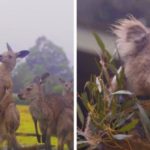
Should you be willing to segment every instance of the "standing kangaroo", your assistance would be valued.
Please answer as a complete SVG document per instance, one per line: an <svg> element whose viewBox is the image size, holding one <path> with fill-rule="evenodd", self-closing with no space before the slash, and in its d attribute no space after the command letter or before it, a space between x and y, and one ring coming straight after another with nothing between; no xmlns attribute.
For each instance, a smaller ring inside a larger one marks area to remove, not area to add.
<svg viewBox="0 0 150 150"><path fill-rule="evenodd" d="M57 129L58 145L58 150L63 150L64 146L64 144L65 142L68 146L69 150L73 150L73 112L72 108L65 108L60 115L58 121L57 125Z"/></svg>
<svg viewBox="0 0 150 150"><path fill-rule="evenodd" d="M73 148L73 81L66 81L60 78L59 79L59 80L63 86L64 88L63 94L64 98L65 102L66 100L67 106L70 108L66 108L59 117L58 125L57 130L58 128L57 133L57 135L59 139L58 142L59 140L58 147L59 145L59 150L63 150L60 148L62 148L64 143L67 143L69 148L69 150L72 150ZM63 121L65 117L66 119L67 117L67 123ZM65 134L66 134L66 136L62 135Z"/></svg>
<svg viewBox="0 0 150 150"><path fill-rule="evenodd" d="M61 134L61 136L63 136L63 141L58 143L63 143L59 149L59 150L63 150L64 142L68 143L66 144L70 143L73 143L72 140L73 133L72 131L73 127L72 116L72 112L70 113L70 108L67 107L66 102L63 98L64 97L53 95L45 95L44 91L43 90L43 84L45 80L48 76L47 72L46 74L44 74L40 77L36 77L31 84L23 89L18 95L20 99L26 99L30 100L30 110L32 117L39 121L40 129L42 133L43 137L43 139L45 142L45 148L46 150L50 150L51 149L50 144L50 137L53 135ZM69 144L69 146L70 147L73 147L71 144ZM68 108L69 110L64 110ZM61 129L59 132L58 130L61 128ZM72 142L67 142L70 140ZM71 131L71 132L68 131L72 130ZM59 140L61 139L59 138L58 138ZM65 114L64 116L62 115ZM66 117L67 115L67 119Z"/></svg>
<svg viewBox="0 0 150 150"><path fill-rule="evenodd" d="M59 80L63 86L64 90L63 92L63 96L64 96L66 101L67 101L68 106L72 107L73 110L73 82L71 81L66 81L60 78L59 79Z"/></svg>
<svg viewBox="0 0 150 150"><path fill-rule="evenodd" d="M8 148L9 150L12 149L18 150L19 149L19 145L16 140L15 133L15 132L19 126L20 120L20 118L19 113L13 100L13 95L12 91L13 85L11 74L11 73L14 68L16 64L16 59L18 58L22 58L29 54L29 51L25 50L15 53L9 45L8 43L7 46L8 51L0 55L0 63L1 61L0 68L0 142L7 140L8 144Z"/></svg>

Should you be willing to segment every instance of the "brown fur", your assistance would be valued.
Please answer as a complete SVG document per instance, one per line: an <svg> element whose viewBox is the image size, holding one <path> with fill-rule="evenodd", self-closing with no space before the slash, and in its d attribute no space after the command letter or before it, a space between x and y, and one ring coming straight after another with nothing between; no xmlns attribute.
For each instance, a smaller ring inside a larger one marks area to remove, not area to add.
<svg viewBox="0 0 150 150"><path fill-rule="evenodd" d="M65 110L60 114L57 125L57 134L59 143L58 144L58 150L63 150L64 144L64 143L68 143L67 144L69 148L69 150L73 150L73 110L69 108L65 108L67 109L63 109ZM67 120L67 121L64 120L68 119Z"/></svg>
<svg viewBox="0 0 150 150"><path fill-rule="evenodd" d="M113 33L117 36L117 44L119 52L120 55L124 65L125 74L127 83L127 89L137 95L143 95L150 96L150 46L150 30L146 27L139 21L133 17L129 17L128 19L123 19L119 21L118 20L118 24L114 25Z"/></svg>
<svg viewBox="0 0 150 150"><path fill-rule="evenodd" d="M5 140L7 140L8 144L8 149L15 149L15 150L19 149L19 146L16 140L15 133L15 132L19 126L20 120L20 118L19 113L13 100L12 90L13 86L11 75L11 71L12 71L16 64L16 60L20 55L20 53L16 53L12 51L11 47L7 44L8 51L0 55L0 63L1 61L0 68L0 142L2 142Z"/></svg>
<svg viewBox="0 0 150 150"><path fill-rule="evenodd" d="M58 150L62 150L64 143L67 143L69 148L69 150L72 150L73 148L73 82L71 81L64 81L63 79L59 79L64 88L63 95L68 107L70 108L66 108L59 117L59 119L57 127L58 131L57 129L57 135L59 139L58 148ZM67 120L67 124L64 120L64 118L68 118ZM66 136L64 135L62 134L66 134Z"/></svg>
<svg viewBox="0 0 150 150"><path fill-rule="evenodd" d="M60 78L59 80L61 83L64 89L63 94L63 95L65 98L67 105L73 109L73 82L71 81L66 81Z"/></svg>
<svg viewBox="0 0 150 150"><path fill-rule="evenodd" d="M61 114L67 115L71 116L70 112L69 114L64 113L68 110L64 111L67 107L66 100L61 96L54 95L48 94L50 95L45 95L43 89L43 83L44 79L42 79L42 77L34 80L35 81L21 91L19 95L20 98L23 99L27 99L31 101L30 104L30 110L31 114L34 119L39 121L40 127L40 129L43 135L43 137L45 141L45 147L47 150L50 149L50 145L49 141L51 136L53 135L57 135L58 127L57 129L58 120L60 125L61 124L62 124L62 130L65 129L63 130L67 131L63 138L67 137L70 132L68 133L68 129L70 131L70 128L65 128L67 124L70 124L70 118L68 121L68 118L63 118L63 122L60 121L62 121L62 117L61 115L61 119L59 122L59 118ZM65 140L65 142L68 142L70 140ZM37 132L37 128L36 130L36 134L38 134ZM65 125L64 127L63 125L64 123ZM63 149L62 147L61 145L61 149Z"/></svg>

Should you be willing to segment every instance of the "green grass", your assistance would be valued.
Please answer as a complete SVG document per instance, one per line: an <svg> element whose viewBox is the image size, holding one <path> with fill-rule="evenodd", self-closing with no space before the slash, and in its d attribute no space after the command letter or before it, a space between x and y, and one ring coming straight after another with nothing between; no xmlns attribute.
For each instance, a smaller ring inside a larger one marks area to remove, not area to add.
<svg viewBox="0 0 150 150"><path fill-rule="evenodd" d="M20 126L18 130L17 131L17 132L22 133L35 133L34 126L34 122L33 124L32 118L29 111L28 106L22 105L17 105L17 107L20 113ZM21 145L31 145L38 144L36 137L19 136L18 136L17 135L17 139ZM57 145L57 139L56 137L52 137L51 140L52 145Z"/></svg>
<svg viewBox="0 0 150 150"><path fill-rule="evenodd" d="M35 133L34 124L32 120L32 118L30 114L28 106L21 105L17 105L17 107L20 113L20 126L18 130L17 131L17 132L22 133ZM38 144L36 137L21 136L17 136L17 140L18 140L20 144L25 145L31 145ZM57 138L53 137L52 136L51 143L52 141L52 145L57 145Z"/></svg>
<svg viewBox="0 0 150 150"><path fill-rule="evenodd" d="M34 124L32 120L32 118L30 114L28 106L22 105L17 105L17 107L20 113L20 126L18 130L17 131L17 132L22 133L35 133ZM22 145L33 145L38 144L36 137L21 136L17 136L17 138L18 142ZM52 137L51 140L51 144L56 146L57 144L57 139L56 137Z"/></svg>
<svg viewBox="0 0 150 150"><path fill-rule="evenodd" d="M17 105L17 107L20 113L20 125L17 131L17 133L26 133L24 134L30 133L35 134L34 124L31 116L29 111L29 107L26 105ZM17 136L17 139L20 145L21 144L23 146L29 146L39 144L37 141L36 137L35 136L31 137L32 136L28 137L30 136ZM51 144L55 146L57 146L57 139L56 137L52 137L51 140ZM5 147L6 143L6 141L0 144L0 150L3 147ZM67 150L67 146L65 144L65 150Z"/></svg>

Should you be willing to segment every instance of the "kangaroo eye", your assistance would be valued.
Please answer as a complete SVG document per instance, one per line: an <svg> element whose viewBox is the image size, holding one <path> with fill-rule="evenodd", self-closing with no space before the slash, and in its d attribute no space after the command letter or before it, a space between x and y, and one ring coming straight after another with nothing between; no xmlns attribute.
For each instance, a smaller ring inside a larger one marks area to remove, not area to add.
<svg viewBox="0 0 150 150"><path fill-rule="evenodd" d="M31 91L33 89L31 88L27 88L27 91Z"/></svg>

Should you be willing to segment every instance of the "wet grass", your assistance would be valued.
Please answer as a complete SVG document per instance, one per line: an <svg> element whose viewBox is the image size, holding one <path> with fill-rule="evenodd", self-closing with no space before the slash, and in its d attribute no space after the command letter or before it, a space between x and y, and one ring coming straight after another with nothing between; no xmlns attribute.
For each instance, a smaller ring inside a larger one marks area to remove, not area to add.
<svg viewBox="0 0 150 150"><path fill-rule="evenodd" d="M20 125L17 131L17 133L26 134L35 134L34 124L32 118L30 114L28 105L17 105L17 107L20 113ZM37 145L37 144L39 145L35 136L24 136L21 135L17 136L17 139L20 145L27 147ZM57 139L56 137L52 137L51 139L51 143L55 148L57 145ZM5 146L6 148L6 141L4 141L4 142L0 144L0 150L4 148ZM67 150L67 146L65 144L65 150ZM40 133L40 130L39 131Z"/></svg>
<svg viewBox="0 0 150 150"><path fill-rule="evenodd" d="M17 105L17 107L20 113L20 126L18 130L17 131L17 132L22 133L33 133L34 135L35 131L34 128L34 124L32 120L32 118L30 114L28 106L24 105L26 106L22 105ZM17 136L17 137L17 138L20 144L25 145L31 145L38 144L36 137L19 136ZM52 136L51 142L53 143L51 144L56 146L57 144L57 138L53 137Z"/></svg>

